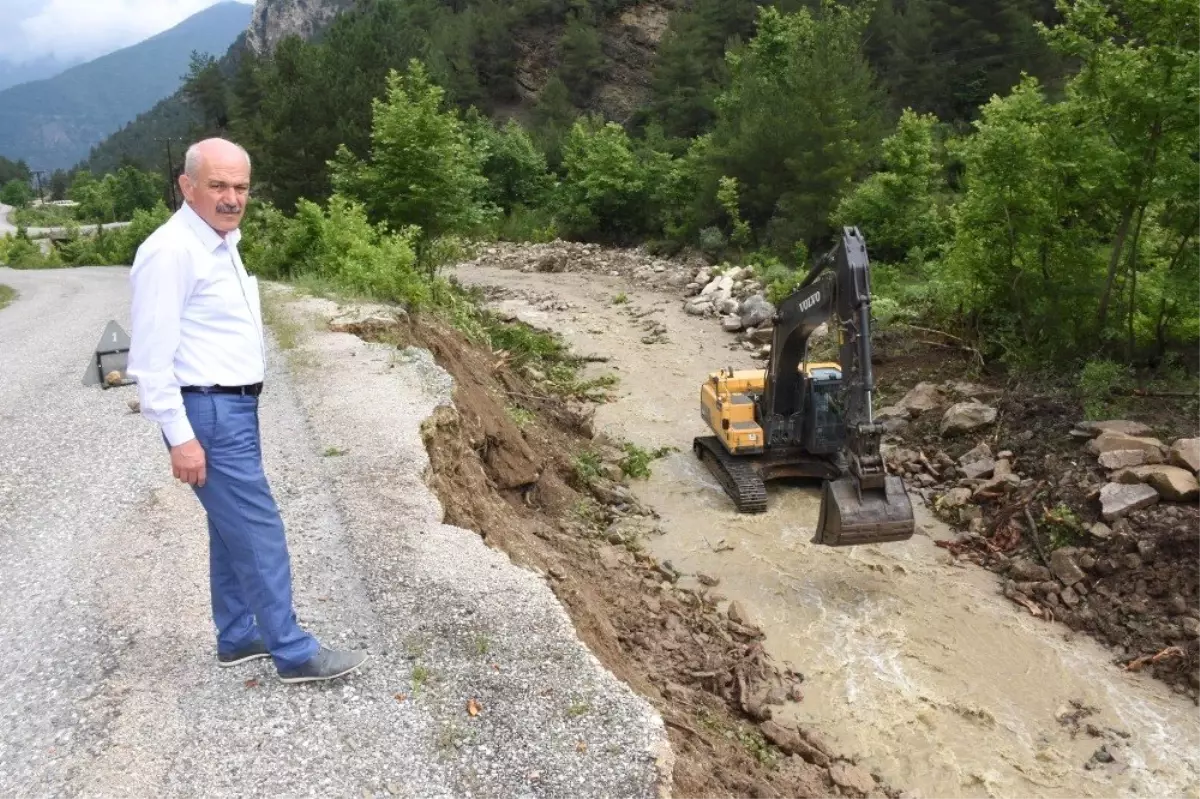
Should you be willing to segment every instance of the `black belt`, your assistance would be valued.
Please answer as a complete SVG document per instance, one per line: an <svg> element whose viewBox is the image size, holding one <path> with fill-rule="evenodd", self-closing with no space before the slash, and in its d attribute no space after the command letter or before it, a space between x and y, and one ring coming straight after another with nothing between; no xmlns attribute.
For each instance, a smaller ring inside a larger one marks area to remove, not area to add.
<svg viewBox="0 0 1200 799"><path fill-rule="evenodd" d="M209 393L232 394L247 396L258 396L261 392L264 384L260 382L255 384L240 386L223 386L219 385L209 386L181 386L181 392L196 393Z"/></svg>

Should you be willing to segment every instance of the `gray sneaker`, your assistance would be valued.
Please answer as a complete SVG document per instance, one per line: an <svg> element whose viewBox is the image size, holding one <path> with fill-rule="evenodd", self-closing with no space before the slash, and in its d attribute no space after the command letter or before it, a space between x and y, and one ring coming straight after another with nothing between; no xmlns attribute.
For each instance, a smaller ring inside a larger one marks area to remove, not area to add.
<svg viewBox="0 0 1200 799"><path fill-rule="evenodd" d="M359 651L337 651L321 646L318 653L311 659L295 669L278 671L280 680L285 683L295 683L335 679L355 670L367 660L367 653Z"/></svg>
<svg viewBox="0 0 1200 799"><path fill-rule="evenodd" d="M218 653L218 664L224 668L234 666L254 659L267 658L270 654L264 642L260 639L241 650L230 653Z"/></svg>

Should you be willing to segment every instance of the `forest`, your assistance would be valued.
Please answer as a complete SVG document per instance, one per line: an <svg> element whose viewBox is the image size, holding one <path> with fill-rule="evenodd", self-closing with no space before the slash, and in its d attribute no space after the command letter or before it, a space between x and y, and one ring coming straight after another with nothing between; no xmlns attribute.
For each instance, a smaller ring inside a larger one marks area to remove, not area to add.
<svg viewBox="0 0 1200 799"><path fill-rule="evenodd" d="M629 0L361 0L316 40L284 39L270 58L194 59L184 92L200 124L193 135L230 135L253 154L256 226L273 219L274 251L262 253L266 268L286 273L316 263L317 239L360 231L366 246L399 248L378 262L394 292L454 241L490 236L516 240L562 238L647 247L662 254L700 250L712 261L753 265L778 297L829 246L839 225L859 226L872 255L876 316L935 329L977 348L989 364L1023 373L1074 374L1119 384L1136 368L1194 371L1200 332L1198 30L1194 4L1176 0L885 0L879 2L698 0L670 12L650 66L636 81L620 68L615 19L635 5ZM602 112L616 91L635 109L620 120ZM537 71L543 83L531 92L528 76Z"/></svg>

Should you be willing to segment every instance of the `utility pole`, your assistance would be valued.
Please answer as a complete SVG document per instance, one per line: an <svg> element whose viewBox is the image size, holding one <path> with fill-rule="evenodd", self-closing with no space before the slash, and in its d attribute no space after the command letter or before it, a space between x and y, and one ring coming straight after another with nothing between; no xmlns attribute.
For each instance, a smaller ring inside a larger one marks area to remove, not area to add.
<svg viewBox="0 0 1200 799"><path fill-rule="evenodd" d="M171 140L181 141L181 137L155 137L154 141L160 141L165 142L167 162L166 177L167 187L170 194L172 211L177 210L179 203L176 193L174 175L173 155L171 149Z"/></svg>

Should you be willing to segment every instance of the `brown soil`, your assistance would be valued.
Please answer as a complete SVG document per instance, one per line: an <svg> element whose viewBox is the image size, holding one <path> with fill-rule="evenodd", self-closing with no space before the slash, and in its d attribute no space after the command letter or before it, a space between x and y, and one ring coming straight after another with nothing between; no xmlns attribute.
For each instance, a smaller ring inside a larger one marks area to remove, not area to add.
<svg viewBox="0 0 1200 799"><path fill-rule="evenodd" d="M431 467L425 478L444 506L446 522L476 531L519 563L546 573L583 641L610 670L655 705L666 722L674 754L674 793L681 796L809 797L818 796L898 796L865 771L833 753L818 732L772 722L772 709L801 696L802 676L776 667L762 650L760 631L719 613L706 590L692 591L675 585L676 574L641 551L637 532L653 526L653 512L640 507L618 479L620 450L593 435L584 406L551 395L499 356L470 345L458 332L431 318L410 319L393 330L359 335L427 348L456 381L455 408L441 408L423 427ZM598 474L579 475L574 457L589 450L604 459Z"/></svg>

